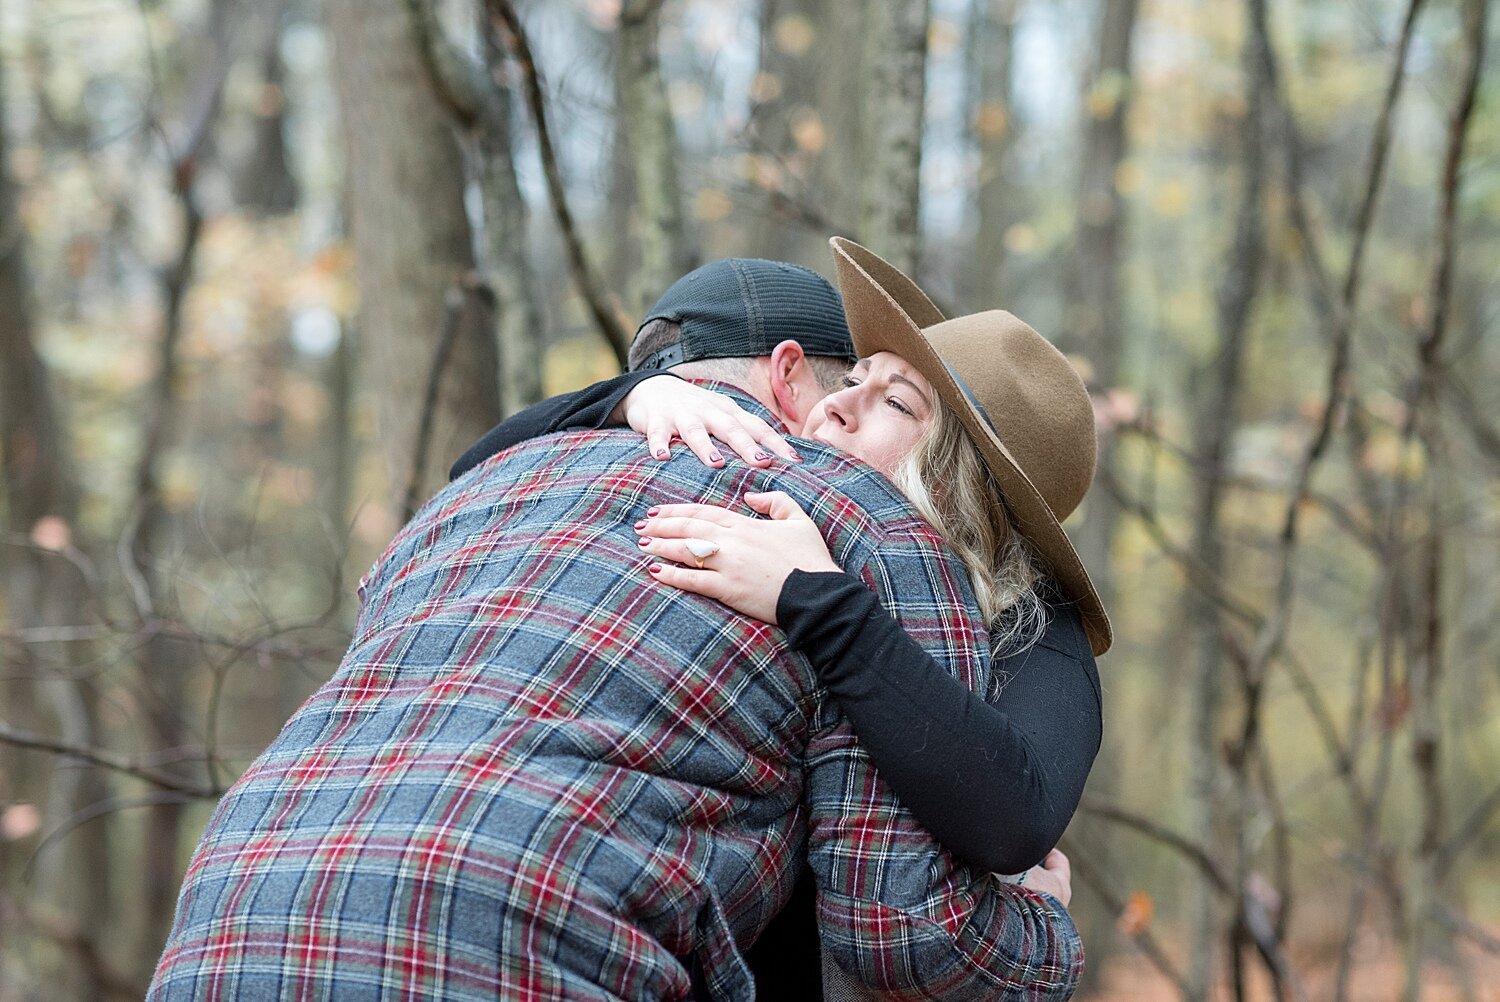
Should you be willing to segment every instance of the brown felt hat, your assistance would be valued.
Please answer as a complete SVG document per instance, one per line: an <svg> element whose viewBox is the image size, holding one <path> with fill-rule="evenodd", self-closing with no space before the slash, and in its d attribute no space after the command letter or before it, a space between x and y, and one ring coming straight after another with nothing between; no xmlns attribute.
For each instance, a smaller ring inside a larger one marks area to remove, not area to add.
<svg viewBox="0 0 1500 1002"><path fill-rule="evenodd" d="M995 310L947 320L910 278L866 248L836 236L831 240L839 287L855 348L863 358L884 350L900 356L923 375L946 404L957 413L1002 490L1012 523L1043 557L1065 598L1078 606L1094 655L1102 655L1112 644L1112 630L1100 597L1060 523L1079 505L1094 477L1097 447L1092 404L1081 378L1064 356L1032 328L1008 312Z"/></svg>

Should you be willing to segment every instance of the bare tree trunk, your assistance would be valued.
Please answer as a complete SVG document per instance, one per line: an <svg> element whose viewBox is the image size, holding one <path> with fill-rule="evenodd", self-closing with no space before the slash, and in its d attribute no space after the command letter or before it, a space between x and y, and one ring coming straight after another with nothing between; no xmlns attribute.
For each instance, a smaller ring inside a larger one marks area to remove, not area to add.
<svg viewBox="0 0 1500 1002"><path fill-rule="evenodd" d="M1419 373L1409 404L1404 439L1411 440L1425 422L1429 426L1424 436L1435 469L1428 473L1429 506L1425 566L1414 577L1420 590L1419 606L1423 614L1415 626L1409 652L1407 688L1413 707L1413 765L1421 801L1421 836L1415 852L1417 876L1411 883L1410 925L1406 947L1407 977L1404 995L1406 1002L1417 1002L1421 994L1424 962L1429 945L1430 911L1443 897L1442 850L1447 831L1441 769L1444 744L1438 718L1439 698L1445 671L1443 594L1444 514L1442 509L1445 450L1438 415L1419 415L1419 409L1435 402L1447 344L1453 297L1453 279L1458 251L1458 217L1464 156L1482 74L1488 5L1484 0L1465 0L1464 9L1465 65L1461 88L1449 120L1449 133L1439 201L1438 256L1432 281L1428 326L1418 342Z"/></svg>
<svg viewBox="0 0 1500 1002"><path fill-rule="evenodd" d="M498 355L491 318L478 297L464 295L476 273L471 231L463 205L464 183L458 147L426 70L407 7L401 0L328 0L324 8L333 51L332 68L342 119L360 311L361 344L369 352L362 370L377 395L380 437L393 497L399 503L405 485L415 481L422 498L445 482L447 462L499 420ZM436 458L414 471L422 404L450 296L464 296L456 342L443 373L427 455Z"/></svg>
<svg viewBox="0 0 1500 1002"><path fill-rule="evenodd" d="M795 185L797 157L791 121L796 109L806 106L813 115L816 73L819 36L811 4L800 0L764 0L760 3L758 73L752 85L748 135L752 156L759 158L755 179L766 194L763 202L756 197L745 221L749 244L756 253L774 259L793 258L809 243L791 225L787 213L775 211L789 199L800 199L806 194ZM812 46L803 49L801 38L793 46L778 40L778 24L811 28Z"/></svg>
<svg viewBox="0 0 1500 1002"><path fill-rule="evenodd" d="M637 243L632 237L631 230L635 196L635 182L626 126L621 116L616 114L612 123L606 214L607 237L605 249L601 255L603 271L622 285L635 266L638 259Z"/></svg>
<svg viewBox="0 0 1500 1002"><path fill-rule="evenodd" d="M610 347L620 368L625 369L631 336L620 314L618 297L607 294L598 278L589 255L584 246L568 202L546 108L541 75L527 34L512 0L484 0L485 7L521 74L528 108L534 125L551 207L567 253L568 262L577 288L602 337Z"/></svg>
<svg viewBox="0 0 1500 1002"><path fill-rule="evenodd" d="M5 486L5 530L18 538L53 536L52 549L84 546L78 524L79 494L69 457L70 451L48 373L34 345L24 233L18 213L17 192L9 173L8 130L3 89L0 85L0 466ZM76 939L80 949L96 949L110 922L110 826L102 817L72 832L40 859L32 897L40 905L77 917ZM89 679L69 677L90 660L86 644L58 642L27 644L25 661L11 662L5 690L5 716L18 715L23 726L41 715L30 688L37 684L64 743L87 746L98 745L97 693ZM0 551L6 614L14 628L80 626L90 611L89 588L76 565L40 545L27 551L9 545ZM70 822L77 813L110 798L109 784L101 774L74 761L50 760L45 783L32 786L21 779L38 771L21 767L24 753L5 749L0 764L6 775L17 778L5 797L46 800L45 830L52 831ZM70 964L58 971L57 989L81 979L80 992L104 993L87 968Z"/></svg>
<svg viewBox="0 0 1500 1002"><path fill-rule="evenodd" d="M1096 386L1107 393L1119 387L1126 321L1121 279L1124 232L1124 203L1115 186L1116 171L1127 154L1126 124L1132 89L1131 47L1138 6L1136 0L1104 0L1099 5L1097 56L1086 86L1075 254L1071 261L1067 315L1063 328L1093 365ZM1075 536L1079 552L1107 606L1115 594L1111 550L1121 511L1113 493L1096 487L1088 496L1083 520ZM1103 972L1114 940L1113 924L1105 914L1080 915L1091 933L1089 971ZM1090 791L1114 799L1120 778L1118 764L1122 756L1106 750L1098 759L1089 781ZM1117 482L1114 431L1106 424L1100 428L1097 462L1101 481ZM1092 843L1107 848L1114 843L1100 831ZM1105 741L1119 741L1122 733L1113 728ZM1108 856L1095 862L1108 869Z"/></svg>
<svg viewBox="0 0 1500 1002"><path fill-rule="evenodd" d="M930 8L928 0L899 0L870 5L865 36L869 91L864 108L865 131L869 141L864 174L866 178L860 221L860 239L908 275L918 276L921 244L920 221L920 175L924 120L926 55Z"/></svg>
<svg viewBox="0 0 1500 1002"><path fill-rule="evenodd" d="M1243 63L1246 73L1246 111L1239 129L1240 190L1234 233L1217 293L1219 339L1216 359L1195 379L1195 467L1193 551L1217 580L1224 580L1224 548L1219 534L1220 510L1229 446L1237 421L1238 402L1249 324L1264 257L1262 199L1265 186L1267 132L1264 120L1264 64L1253 32L1247 31ZM1219 734L1225 666L1222 645L1223 624L1218 606L1198 591L1188 593L1186 618L1192 629L1197 649L1192 705L1192 800L1197 840L1210 850L1235 859L1225 828ZM1214 976L1213 955L1227 925L1212 888L1200 880L1192 926L1188 980L1194 1000L1207 999Z"/></svg>
<svg viewBox="0 0 1500 1002"><path fill-rule="evenodd" d="M1069 312L1064 326L1093 364L1097 386L1107 391L1119 384L1125 317L1121 280L1124 205L1113 180L1127 153L1126 121L1131 95L1131 48L1137 8L1137 0L1105 0L1101 5L1098 59L1091 76L1085 119L1076 247L1070 275ZM1113 591L1110 549L1119 508L1107 491L1094 491L1088 499L1088 515L1078 532L1080 554L1106 601ZM1101 435L1098 465L1106 477L1113 475L1113 436L1106 427Z"/></svg>
<svg viewBox="0 0 1500 1002"><path fill-rule="evenodd" d="M330 404L326 448L329 475L324 500L329 529L341 551L346 542L352 513L350 509L357 454L354 430L354 408L358 358L357 329L353 324L346 324L341 331L337 346L326 362L324 378ZM330 607L337 613L349 597L340 580L332 582L335 592L329 599ZM303 694L284 694L282 707L287 711L281 719L288 718ZM294 680L288 675L287 684L292 685Z"/></svg>
<svg viewBox="0 0 1500 1002"><path fill-rule="evenodd" d="M859 162L860 120L847 98L848 84L863 70L859 46L847 47L835 61L825 55L838 39L858 37L861 2L829 4L811 0L763 0L760 12L759 69L753 85L747 144L756 167L751 182L759 189L747 203L744 224L749 247L758 255L823 266L827 258L827 236L834 231L852 235L859 204L857 185L852 183L847 164Z"/></svg>
<svg viewBox="0 0 1500 1002"><path fill-rule="evenodd" d="M505 413L510 414L542 399L545 352L544 331L536 277L528 247L528 209L518 183L514 158L514 112L510 88L497 89L485 106L488 112L481 120L478 142L478 172L485 219L486 273L497 300L502 379L502 405ZM491 80L500 80L504 50L481 3L478 10Z"/></svg>
<svg viewBox="0 0 1500 1002"><path fill-rule="evenodd" d="M447 37L434 9L421 0L405 0L412 22L414 34L436 92L464 139L470 177L476 182L483 209L481 257L487 286L495 299L496 338L499 349L502 412L510 413L541 399L544 356L544 334L528 244L528 213L516 173L514 159L513 92L507 81L504 47L483 1L473 4L475 36L483 53L482 61L470 57Z"/></svg>
<svg viewBox="0 0 1500 1002"><path fill-rule="evenodd" d="M236 202L257 215L275 216L295 211L300 197L299 186L290 164L285 135L287 124L287 105L285 87L285 67L281 58L281 22L288 5L285 0L275 0L260 11L264 34L260 51L261 93L255 112L254 137L250 155L240 166L235 178Z"/></svg>
<svg viewBox="0 0 1500 1002"><path fill-rule="evenodd" d="M633 163L636 186L641 259L627 308L637 316L667 287L693 267L681 205L681 189L677 171L678 141L659 62L658 37L662 0L625 0L620 15L617 74L619 107Z"/></svg>
<svg viewBox="0 0 1500 1002"><path fill-rule="evenodd" d="M974 310L989 308L1003 301L1000 277L1005 263L1005 232L1016 220L1017 185L1009 170L1010 153L1016 141L1017 123L1012 98L1012 71L1016 21L1022 0L974 0L970 31L970 76L974 86L971 125L979 156L976 210L977 223L972 256L966 269L966 306Z"/></svg>
<svg viewBox="0 0 1500 1002"><path fill-rule="evenodd" d="M179 349L183 328L183 308L192 280L203 219L191 186L196 170L196 146L172 164L184 220L178 258L163 278L163 327L157 349L157 367L148 396L141 450L135 468L135 500L132 507L131 560L142 581L149 606L142 610L147 639L137 656L141 706L154 749L167 756L179 755L185 742L189 673L195 651L182 639L165 634L158 621L174 614L173 583L163 557L173 527L161 494L161 467L179 425ZM145 914L139 929L138 959L149 965L164 944L171 924L178 885L182 808L181 801L155 804L146 815L141 899Z"/></svg>

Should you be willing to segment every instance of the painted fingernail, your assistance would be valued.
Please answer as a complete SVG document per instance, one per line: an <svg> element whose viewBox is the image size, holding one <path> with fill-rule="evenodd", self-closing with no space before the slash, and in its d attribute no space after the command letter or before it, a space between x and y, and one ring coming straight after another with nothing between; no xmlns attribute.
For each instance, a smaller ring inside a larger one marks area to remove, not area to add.
<svg viewBox="0 0 1500 1002"><path fill-rule="evenodd" d="M723 457L718 451L710 451L708 459L713 463L718 463L723 462Z"/></svg>
<svg viewBox="0 0 1500 1002"><path fill-rule="evenodd" d="M753 458L757 461L762 462L770 461L771 457L767 454L759 451L755 453Z"/></svg>
<svg viewBox="0 0 1500 1002"><path fill-rule="evenodd" d="M648 509L648 517L653 517L657 515L660 511L659 507L652 507Z"/></svg>
<svg viewBox="0 0 1500 1002"><path fill-rule="evenodd" d="M792 449L792 457L793 461L798 462L802 462L804 458L800 455L801 454Z"/></svg>
<svg viewBox="0 0 1500 1002"><path fill-rule="evenodd" d="M659 564L652 564L648 569L650 573L655 574L659 573L663 569L663 565Z"/></svg>
<svg viewBox="0 0 1500 1002"><path fill-rule="evenodd" d="M639 532L641 530L645 527L647 523L645 519L637 521L634 525L634 529Z"/></svg>
<svg viewBox="0 0 1500 1002"><path fill-rule="evenodd" d="M670 454L668 450L664 448L660 448L655 451L655 457L662 460L670 459Z"/></svg>
<svg viewBox="0 0 1500 1002"><path fill-rule="evenodd" d="M650 540L646 537L639 537L638 540L638 546L643 547L643 548L649 545Z"/></svg>

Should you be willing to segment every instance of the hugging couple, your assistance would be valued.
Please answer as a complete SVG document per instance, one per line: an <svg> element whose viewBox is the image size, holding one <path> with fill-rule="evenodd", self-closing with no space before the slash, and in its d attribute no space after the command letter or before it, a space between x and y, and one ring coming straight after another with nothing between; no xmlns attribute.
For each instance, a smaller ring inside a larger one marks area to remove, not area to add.
<svg viewBox="0 0 1500 1002"><path fill-rule="evenodd" d="M636 334L627 375L542 403L495 428L454 464L451 482L420 510L361 581L358 624L343 663L221 800L191 861L150 999L1066 999L1082 969L1066 858L1053 848L1077 805L1102 734L1097 656L1111 644L1109 619L1060 522L1078 505L1094 476L1095 434L1089 395L1065 357L1026 324L1002 310L946 319L908 277L859 244L832 240L839 289L792 264L738 258L705 265L667 289Z"/></svg>

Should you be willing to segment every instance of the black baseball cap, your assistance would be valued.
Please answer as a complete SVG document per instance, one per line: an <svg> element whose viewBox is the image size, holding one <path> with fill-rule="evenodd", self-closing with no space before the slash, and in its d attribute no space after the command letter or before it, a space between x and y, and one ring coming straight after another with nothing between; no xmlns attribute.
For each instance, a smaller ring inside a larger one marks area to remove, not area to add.
<svg viewBox="0 0 1500 1002"><path fill-rule="evenodd" d="M681 327L681 340L654 353L635 367L639 370L663 368L700 359L767 356L781 340L797 340L807 355L843 358L851 362L857 358L838 292L827 280L810 269L790 263L748 258L729 258L703 265L674 282L650 309L641 326L656 320L670 320Z"/></svg>

